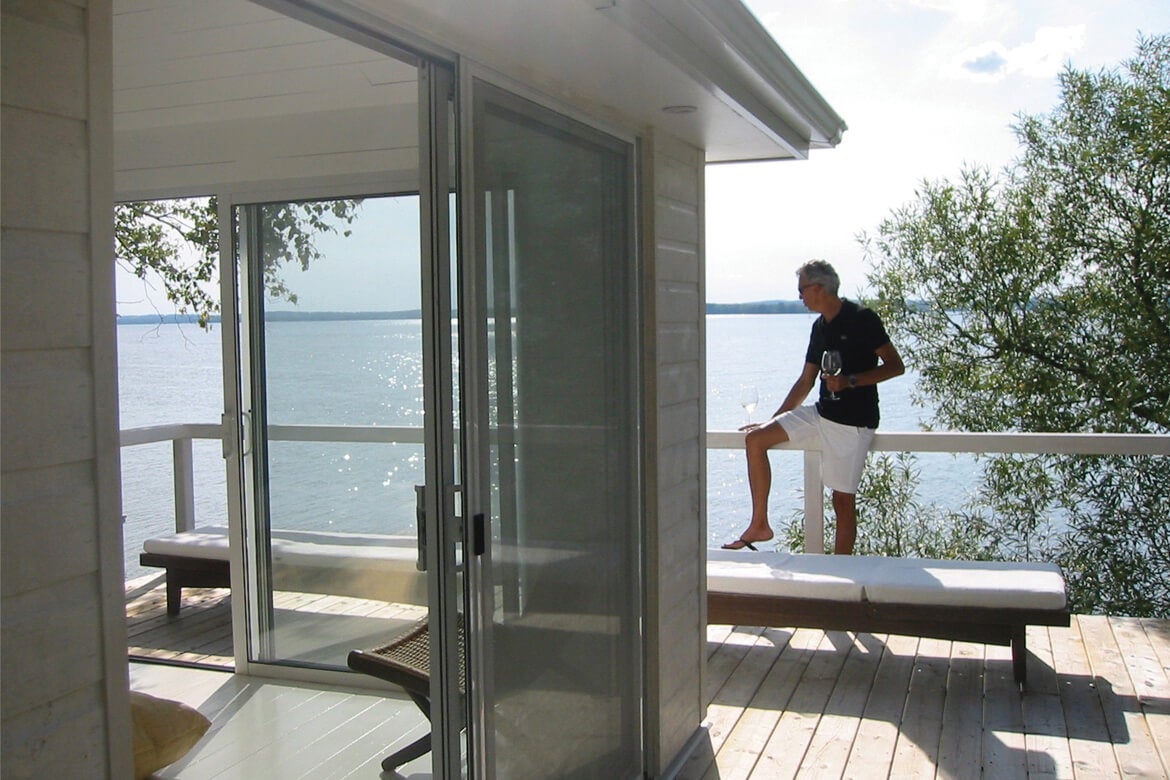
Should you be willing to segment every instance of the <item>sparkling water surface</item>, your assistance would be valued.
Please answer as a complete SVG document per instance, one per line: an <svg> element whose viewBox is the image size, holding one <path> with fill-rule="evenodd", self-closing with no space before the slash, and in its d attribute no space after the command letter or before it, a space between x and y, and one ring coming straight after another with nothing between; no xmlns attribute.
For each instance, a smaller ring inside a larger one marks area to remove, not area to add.
<svg viewBox="0 0 1170 780"><path fill-rule="evenodd" d="M272 375L270 422L352 425L422 425L418 320L337 321L269 323L267 336ZM384 533L414 532L414 485L422 481L422 448L416 445L285 443L288 464L315 463L311 473L279 474L282 494L272 498L284 518L304 517L305 527ZM223 408L220 326L205 331L192 324L124 324L118 326L121 429L176 423L219 423ZM814 314L712 315L707 318L707 425L710 430L733 430L745 423L740 387L755 384L760 402L751 419L762 421L778 407L800 372ZM127 579L153 571L138 567L142 540L174 529L172 457L170 442L122 448L123 493ZM711 449L708 453L708 540L711 547L737 537L750 515L743 452ZM194 442L196 524L226 524L226 473L219 441ZM957 508L974 487L977 468L971 456L919 454L923 496ZM802 456L798 452L772 452L774 479L770 511L774 521L783 521L803 506ZM882 431L917 431L928 414L912 405L913 373L881 384ZM280 470L282 459L274 456L272 467Z"/></svg>

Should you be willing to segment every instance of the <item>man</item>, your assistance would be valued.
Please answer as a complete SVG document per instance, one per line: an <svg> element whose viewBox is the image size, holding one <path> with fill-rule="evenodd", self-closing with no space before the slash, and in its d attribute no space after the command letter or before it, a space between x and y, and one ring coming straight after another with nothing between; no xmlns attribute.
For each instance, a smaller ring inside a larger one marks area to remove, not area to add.
<svg viewBox="0 0 1170 780"><path fill-rule="evenodd" d="M832 502L836 518L835 554L852 554L856 537L856 494L865 462L879 419L877 384L904 373L904 364L876 313L838 296L839 278L832 266L823 260L813 260L798 268L798 295L808 309L821 315L813 324L803 370L770 422L744 426L752 509L750 524L737 540L723 546L724 550L757 549L753 544L774 538L767 516L771 477L768 449L787 440L797 443L819 440L822 450L822 476L824 484L832 490ZM821 372L822 354L827 350L838 350L842 357L842 371L834 376ZM820 375L820 397L815 405L801 406Z"/></svg>

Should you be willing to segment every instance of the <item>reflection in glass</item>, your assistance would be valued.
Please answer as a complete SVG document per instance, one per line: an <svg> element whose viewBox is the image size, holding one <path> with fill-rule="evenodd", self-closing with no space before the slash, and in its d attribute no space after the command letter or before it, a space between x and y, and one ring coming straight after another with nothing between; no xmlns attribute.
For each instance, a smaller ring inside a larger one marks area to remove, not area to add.
<svg viewBox="0 0 1170 780"><path fill-rule="evenodd" d="M494 733L495 764L502 778L641 776L640 532L636 455L637 442L634 287L627 147L514 99L494 95L478 104L482 144L476 157L489 277L489 351L497 491L492 525Z"/></svg>

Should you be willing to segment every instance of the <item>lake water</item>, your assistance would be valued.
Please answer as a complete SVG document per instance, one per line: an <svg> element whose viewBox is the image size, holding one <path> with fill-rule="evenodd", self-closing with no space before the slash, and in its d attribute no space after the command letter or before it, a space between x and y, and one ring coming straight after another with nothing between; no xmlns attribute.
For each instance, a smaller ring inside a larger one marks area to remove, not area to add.
<svg viewBox="0 0 1170 780"><path fill-rule="evenodd" d="M373 321L283 322L269 324L271 422L365 425L419 425L421 420L421 367L418 362L418 321L377 320ZM421 445L376 445L282 444L281 458L273 458L273 483L287 487L273 493L274 517L307 518L304 523L346 530L409 533L413 528L414 485L422 481ZM207 333L194 325L122 325L118 326L121 429L175 423L220 423L223 394L219 326ZM733 430L745 422L739 388L750 383L758 388L759 406L751 418L759 422L777 408L799 373L814 314L712 315L707 319L708 429ZM143 539L173 530L172 454L169 442L122 449L127 578L147 573L136 564ZM714 450L708 453L708 540L712 546L736 538L750 515L743 452ZM198 441L194 444L196 523L226 523L226 476L219 441ZM944 504L957 507L974 484L975 467L970 456L918 455L923 477L921 492ZM803 506L801 453L772 452L774 482L770 511L774 520L784 520ZM881 385L882 431L917 431L927 414L910 403L915 377L911 373ZM354 517L371 518L366 525L352 521Z"/></svg>

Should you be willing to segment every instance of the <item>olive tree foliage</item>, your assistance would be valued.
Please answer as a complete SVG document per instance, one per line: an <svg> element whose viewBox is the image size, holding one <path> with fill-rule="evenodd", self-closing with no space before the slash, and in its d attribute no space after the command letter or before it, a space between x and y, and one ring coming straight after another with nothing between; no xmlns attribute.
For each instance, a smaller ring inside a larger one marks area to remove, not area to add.
<svg viewBox="0 0 1170 780"><path fill-rule="evenodd" d="M195 314L204 329L219 310L218 295L214 288L220 251L217 198L213 197L126 202L115 205L115 255L117 263L143 280L155 275L161 280L165 297L174 304L178 313ZM316 243L317 236L329 233L349 234L348 226L356 216L361 200L342 200L275 203L262 207L264 233L261 238L265 286L268 296L296 303L296 296L286 284L283 274L289 263L304 269L322 257Z"/></svg>
<svg viewBox="0 0 1170 780"><path fill-rule="evenodd" d="M954 181L925 182L912 202L896 210L863 243L870 262L874 301L909 364L920 374L919 397L936 410L936 428L979 431L1170 433L1170 136L1170 36L1139 38L1135 57L1115 69L1089 73L1067 68L1060 78L1061 102L1049 115L1019 116L1015 130L1023 151L1014 164L997 174L970 166ZM986 458L975 516L993 532L998 557L1038 557L1056 560L1065 568L1074 610L1170 617L1170 456L1088 457L1032 455ZM1068 528L1054 537L1043 532L1054 518Z"/></svg>

